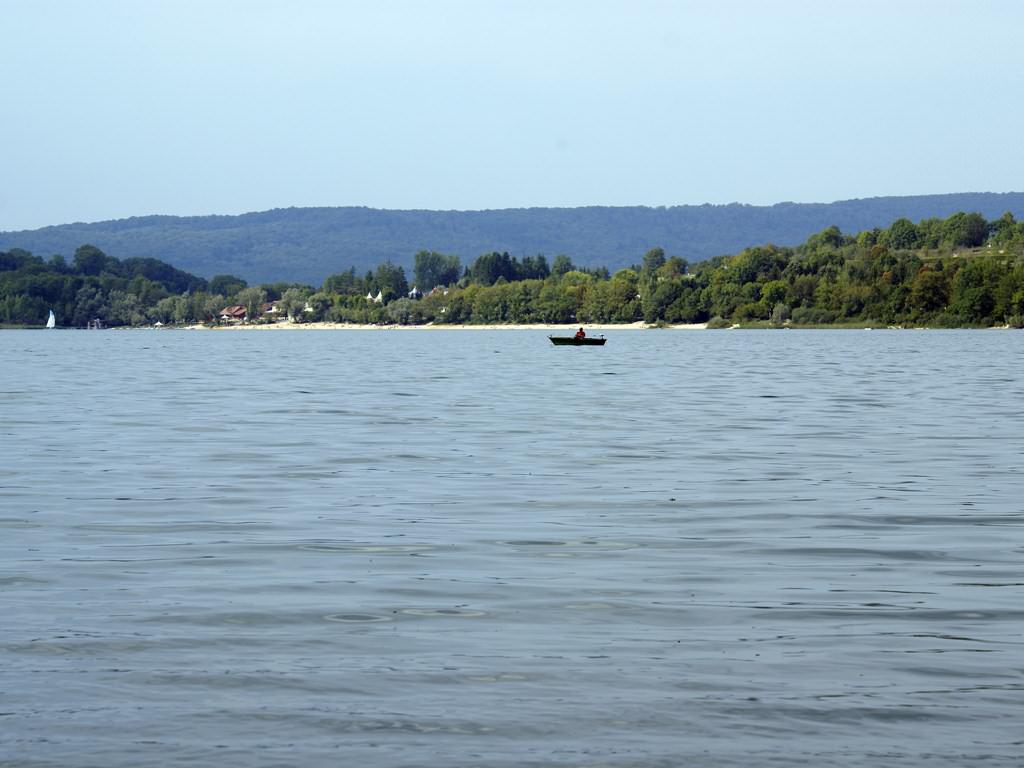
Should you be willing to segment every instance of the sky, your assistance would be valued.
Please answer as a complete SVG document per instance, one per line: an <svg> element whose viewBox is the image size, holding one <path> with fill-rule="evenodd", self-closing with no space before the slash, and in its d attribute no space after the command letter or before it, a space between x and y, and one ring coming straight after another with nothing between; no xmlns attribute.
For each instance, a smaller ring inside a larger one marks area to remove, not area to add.
<svg viewBox="0 0 1024 768"><path fill-rule="evenodd" d="M657 0L358 0L0 0L0 231L155 214L230 214L295 206L367 206L376 208L473 210L541 206L818 202L875 196L1024 190L1024 45L1024 3L1013 0L721 0L664 2Z"/></svg>

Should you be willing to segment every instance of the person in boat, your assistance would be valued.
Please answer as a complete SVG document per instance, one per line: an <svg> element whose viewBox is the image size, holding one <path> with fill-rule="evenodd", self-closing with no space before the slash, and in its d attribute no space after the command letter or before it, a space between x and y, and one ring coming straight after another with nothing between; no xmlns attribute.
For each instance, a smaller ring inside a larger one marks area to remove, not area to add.
<svg viewBox="0 0 1024 768"><path fill-rule="evenodd" d="M578 340L584 339L586 336L584 329L581 326L578 331L575 333L574 338Z"/></svg>

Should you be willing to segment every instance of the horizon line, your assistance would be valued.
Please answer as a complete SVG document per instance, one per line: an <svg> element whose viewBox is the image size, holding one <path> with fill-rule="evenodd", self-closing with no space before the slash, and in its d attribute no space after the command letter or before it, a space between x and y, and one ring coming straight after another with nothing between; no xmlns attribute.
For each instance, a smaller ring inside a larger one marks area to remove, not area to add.
<svg viewBox="0 0 1024 768"><path fill-rule="evenodd" d="M338 210L349 209L401 213L482 213L541 210L633 209L665 210L679 208L722 208L738 206L748 208L773 208L783 206L807 206L832 205L869 200L933 197L950 197L966 195L983 195L1000 196L1024 194L1020 191L995 192L989 191L967 191L904 195L882 195L848 198L829 201L795 201L789 200L766 204L733 201L728 203L686 203L667 205L610 205L594 204L571 206L512 206L496 208L465 209L449 208L382 208L366 205L293 205L231 213L173 214L153 213L87 221L79 220L30 228L0 230L0 234L12 234L37 231L54 228L124 222L140 219L166 218L171 219L235 218L281 211L306 210Z"/></svg>

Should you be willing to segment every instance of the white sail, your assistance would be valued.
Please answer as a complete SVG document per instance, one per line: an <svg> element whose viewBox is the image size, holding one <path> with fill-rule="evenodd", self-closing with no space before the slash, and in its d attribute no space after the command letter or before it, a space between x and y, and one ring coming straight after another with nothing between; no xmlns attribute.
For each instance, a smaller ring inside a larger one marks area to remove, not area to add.
<svg viewBox="0 0 1024 768"><path fill-rule="evenodd" d="M52 310L50 310L48 319L46 324L46 328L51 329L55 327L56 323L54 314Z"/></svg>

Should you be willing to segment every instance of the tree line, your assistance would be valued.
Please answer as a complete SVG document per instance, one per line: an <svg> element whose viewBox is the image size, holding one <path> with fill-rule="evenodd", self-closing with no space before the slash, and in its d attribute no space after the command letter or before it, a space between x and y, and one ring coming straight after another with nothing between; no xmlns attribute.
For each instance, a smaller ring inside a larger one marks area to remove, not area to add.
<svg viewBox="0 0 1024 768"><path fill-rule="evenodd" d="M46 260L19 249L0 253L0 323L41 326L51 308L64 326L83 326L95 318L112 327L155 324L217 323L225 306L242 306L249 322L270 322L269 318L287 316L297 322L318 321L415 324L510 323L672 323L829 325L838 323L919 324L948 327L1008 324L1024 327L1024 224L1008 213L990 222L980 214L959 212L945 219L896 220L889 226L846 235L836 227L826 228L795 248L762 245L694 264L654 247L638 263L610 274L606 268L579 268L566 255L513 257L506 252L487 252L464 266L458 256L422 250L414 258L412 287L403 267L387 261L361 275L353 268L328 276L320 287L282 282L250 286L241 278L222 274L207 281L152 258L116 259L87 244L77 249L70 264L60 255Z"/></svg>

